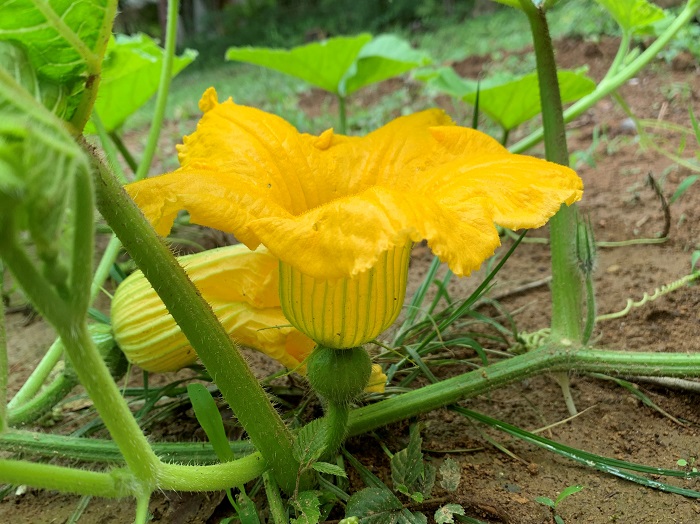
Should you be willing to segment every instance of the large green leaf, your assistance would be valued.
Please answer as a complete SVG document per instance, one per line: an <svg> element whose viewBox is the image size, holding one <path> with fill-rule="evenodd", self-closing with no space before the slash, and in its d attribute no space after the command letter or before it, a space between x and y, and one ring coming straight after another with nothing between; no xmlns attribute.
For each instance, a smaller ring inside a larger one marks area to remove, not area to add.
<svg viewBox="0 0 700 524"><path fill-rule="evenodd" d="M28 232L40 261L42 271L59 290L65 290L70 269L65 264L65 252L69 250L66 219L70 212L70 191L78 174L86 175L89 168L85 154L67 131L62 120L48 109L47 105L53 109L57 107L56 91L42 83L29 64L20 61L15 63L16 67L8 69L4 60L8 58L21 59L22 52L14 53L3 44L4 53L0 53L0 171L0 231L8 240L14 234L11 230Z"/></svg>
<svg viewBox="0 0 700 524"><path fill-rule="evenodd" d="M81 74L85 69L86 59L90 59L98 45L98 40L110 0L82 0L78 2L71 0L0 0L0 40L11 40L22 43L27 50L31 63L40 75L56 80L74 77Z"/></svg>
<svg viewBox="0 0 700 524"><path fill-rule="evenodd" d="M110 40L103 64L102 76L95 108L107 130L111 131L118 127L134 112L157 92L161 73L164 51L156 42L146 35L139 34L132 36L120 35ZM181 56L174 57L172 76L176 75L196 58L197 51L186 49ZM94 128L89 124L86 132L94 132Z"/></svg>
<svg viewBox="0 0 700 524"><path fill-rule="evenodd" d="M354 63L363 47L372 40L372 36L368 34L362 34L354 37L338 37L293 48L289 50L279 49L247 47L237 48L229 48L226 53L226 59L244 62L269 68L301 79L313 85L332 93L339 94L340 84L349 69Z"/></svg>
<svg viewBox="0 0 700 524"><path fill-rule="evenodd" d="M0 0L0 39L20 45L25 51L32 67L40 78L58 82L65 86L71 94L65 118L70 119L86 82L91 82L99 73L100 65L116 8L116 0Z"/></svg>
<svg viewBox="0 0 700 524"><path fill-rule="evenodd" d="M479 84L479 111L486 114L504 128L510 130L537 115L541 110L537 73L533 73L506 81L499 79L487 79ZM477 82L461 78L452 68L442 68L431 74L424 74L422 78L428 81L429 85L471 104L476 104ZM595 83L580 71L558 71L558 78L563 103L572 102L595 90Z"/></svg>
<svg viewBox="0 0 700 524"><path fill-rule="evenodd" d="M373 39L371 35L366 33L353 37L336 37L323 41L296 47L289 50L251 47L231 48L227 50L226 59L239 61L262 66L299 78L315 86L340 96L346 96L363 87L401 74L419 65L426 65L430 60L424 53L412 49L407 42L393 35L382 35Z"/></svg>
<svg viewBox="0 0 700 524"><path fill-rule="evenodd" d="M341 82L341 94L349 95L361 88L402 74L416 67L427 65L432 61L426 53L412 48L408 42L394 35L379 35L361 49L356 61L351 67Z"/></svg>
<svg viewBox="0 0 700 524"><path fill-rule="evenodd" d="M621 27L625 31L632 32L650 25L664 18L665 14L663 10L657 6L645 0L595 0L606 9Z"/></svg>

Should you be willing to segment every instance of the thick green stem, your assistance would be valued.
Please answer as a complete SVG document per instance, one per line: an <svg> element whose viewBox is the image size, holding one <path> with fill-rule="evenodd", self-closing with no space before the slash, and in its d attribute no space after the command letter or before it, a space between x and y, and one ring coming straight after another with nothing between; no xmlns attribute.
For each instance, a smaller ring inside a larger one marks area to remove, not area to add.
<svg viewBox="0 0 700 524"><path fill-rule="evenodd" d="M137 495L136 498L137 503L134 524L146 524L149 520L149 513L148 509L151 494L149 490L145 492Z"/></svg>
<svg viewBox="0 0 700 524"><path fill-rule="evenodd" d="M229 462L204 466L188 466L176 464L161 464L158 479L158 488L166 490L187 491L214 491L223 490L235 486L240 486L260 476L267 468L267 464L260 453L255 453Z"/></svg>
<svg viewBox="0 0 700 524"><path fill-rule="evenodd" d="M339 116L339 132L344 135L347 133L346 112L346 99L344 96L338 95L337 100L338 98Z"/></svg>
<svg viewBox="0 0 700 524"><path fill-rule="evenodd" d="M0 482L17 485L27 485L38 488L109 498L116 498L128 496L134 494L133 489L138 483L131 473L123 469L115 470L108 473L96 472L67 467L13 460L0 460Z"/></svg>
<svg viewBox="0 0 700 524"><path fill-rule="evenodd" d="M350 411L348 404L344 403L331 402L329 401L325 409L324 423L326 431L326 438L324 456L329 457L333 456L338 450L344 441L347 435L348 425L348 419Z"/></svg>
<svg viewBox="0 0 700 524"><path fill-rule="evenodd" d="M552 273L552 336L556 339L567 339L575 343L580 343L582 336L583 302L583 284L577 264L576 239L577 218L575 206L563 206L550 222ZM551 39L544 11L535 7L529 0L521 0L521 4L528 17L533 35L541 100L545 147L545 153L547 160L567 166L569 157L566 139L562 105L557 76L557 71Z"/></svg>
<svg viewBox="0 0 700 524"><path fill-rule="evenodd" d="M577 218L575 205L568 206L562 205L559 211L550 221L550 247L552 280L551 287L552 296L551 305L551 332L554 339L580 344L582 340L583 296L583 287L578 265L576 244ZM538 8L529 0L520 0L521 5L528 18L534 43L541 102L545 149L545 155L547 160L568 166L569 158L563 114L563 108L557 74L557 69L551 37L544 8ZM573 416L577 412L570 390L568 372L555 373L555 378L560 385L569 413Z"/></svg>
<svg viewBox="0 0 700 524"><path fill-rule="evenodd" d="M638 57L615 74L598 84L595 90L572 105L564 113L564 118L566 122L572 121L609 94L616 90L653 60L675 35L679 30L691 21L700 7L700 3L696 0L690 0L669 27ZM545 135L543 129L539 129L513 145L510 150L515 153L520 153L526 151L541 141Z"/></svg>
<svg viewBox="0 0 700 524"><path fill-rule="evenodd" d="M573 369L580 373L595 372L613 375L681 377L700 376L700 353L677 354L596 350L562 345L551 345L492 364L486 367L367 406L351 411L349 418L349 435L356 435L445 406L464 399L477 396L529 377L547 372L567 372Z"/></svg>
<svg viewBox="0 0 700 524"><path fill-rule="evenodd" d="M102 162L93 156L96 178L96 191L98 208L159 295L183 331L255 445L262 453L283 489L290 491L294 490L299 463L293 457L291 432L286 427L225 330L162 240L147 222L137 207Z"/></svg>
<svg viewBox="0 0 700 524"><path fill-rule="evenodd" d="M151 483L155 478L157 469L160 462L154 453L128 407L95 345L84 321L67 326L55 326L64 343L67 354L78 376L80 382L88 393L112 437L119 447L130 469L142 482Z"/></svg>
<svg viewBox="0 0 700 524"><path fill-rule="evenodd" d="M175 53L179 0L168 0L165 49L154 113L146 146L136 173L136 179L139 180L147 176L156 150L164 117L171 80L174 57Z"/></svg>

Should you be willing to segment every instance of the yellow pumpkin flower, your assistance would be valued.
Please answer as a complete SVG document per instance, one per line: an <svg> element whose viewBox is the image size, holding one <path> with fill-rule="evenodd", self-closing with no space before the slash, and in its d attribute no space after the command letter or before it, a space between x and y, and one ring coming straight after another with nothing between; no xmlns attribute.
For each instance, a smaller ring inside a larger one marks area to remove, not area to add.
<svg viewBox="0 0 700 524"><path fill-rule="evenodd" d="M199 103L204 114L194 134L186 137L179 149L180 168L173 172L126 186L129 192L159 233L167 235L179 210L187 209L193 222L230 232L252 250L262 244L281 261L281 302L286 315L295 327L324 346L339 348L356 346L374 338L395 320L403 302L410 245L426 238L430 247L457 275L467 275L493 254L500 242L494 223L512 229L541 227L560 207L582 198L582 180L571 169L533 157L511 154L495 140L480 132L455 125L443 111L434 109L399 118L363 137L347 137L328 130L318 136L301 133L277 116L227 100L219 104L215 90L208 89Z"/></svg>
<svg viewBox="0 0 700 524"><path fill-rule="evenodd" d="M207 251L178 258L190 278L211 307L230 336L241 345L263 352L291 370L305 375L304 362L315 346L313 341L289 325L280 307L278 291L278 261L263 247L253 252L242 244ZM155 291L141 272L136 270L118 287L112 302L111 317L114 337L129 361L148 371L155 372L176 371L195 362L197 355ZM374 365L367 392L383 392L387 377L379 365Z"/></svg>
<svg viewBox="0 0 700 524"><path fill-rule="evenodd" d="M278 290L278 260L264 248L252 252L242 244L177 258L188 275L215 313L229 334L241 344L264 352L287 367L294 369L314 346L313 342L290 326L280 308ZM174 371L191 364L198 358L196 354L155 291L141 272L137 270L121 283L117 289L111 307L111 319L115 339L129 360L146 370L155 372Z"/></svg>

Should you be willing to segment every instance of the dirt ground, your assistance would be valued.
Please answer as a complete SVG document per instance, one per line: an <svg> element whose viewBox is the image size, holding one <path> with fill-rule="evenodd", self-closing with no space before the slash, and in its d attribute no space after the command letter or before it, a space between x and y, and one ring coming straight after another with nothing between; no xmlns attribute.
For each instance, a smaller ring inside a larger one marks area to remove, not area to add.
<svg viewBox="0 0 700 524"><path fill-rule="evenodd" d="M700 502L658 491L601 473L497 432L478 427L451 411L439 410L420 418L426 423L422 434L425 455L437 464L448 455L462 467L462 483L449 501L462 504L470 516L489 523L536 524L553 522L552 512L534 499L541 496L554 498L566 487L577 484L585 488L564 501L556 510L565 522L600 524L700 523ZM568 127L570 152L588 151L596 167L581 162L577 169L587 188L579 209L589 215L598 241L615 241L656 237L665 228L661 202L646 180L651 172L667 199L691 172L657 152L639 146L639 135L613 100L605 99ZM573 447L606 456L663 468L676 468L679 458L692 463L700 454L700 411L697 394L640 382L640 388L653 402L677 419L677 423L647 407L627 391L609 381L572 374L573 394L581 415L544 431L543 435ZM600 249L595 277L599 314L622 310L628 297L636 299L689 273L691 252L700 248L700 184L694 186L671 207L669 239L664 243ZM683 288L619 319L599 323L593 338L595 347L658 352L694 352L700 350L700 293L697 286ZM670 64L657 62L620 90L637 117L677 123L689 127L688 106L700 115L700 87L699 64L684 55ZM569 416L554 378L543 374L481 397L463 402L464 406L531 431L563 421ZM27 523L64 523L75 509L80 498L28 489L10 493L0 504L0 522ZM150 507L157 523L215 523L227 515L228 503L221 494L191 494L157 493ZM25 326L21 313L8 316L12 384L16 389L54 337L39 321ZM549 252L539 244L522 244L499 275L496 294L549 276ZM617 49L616 40L604 39L597 43L569 39L556 43L559 66L570 68L588 64L590 76L600 80ZM502 299L503 305L512 312L520 330L533 332L549 324L549 296L546 284ZM126 523L133 519L134 504L130 501L92 500L79 523ZM372 436L351 438L346 447L375 473L387 476L389 462ZM202 439L191 412L186 411L151 438ZM406 445L409 427L405 422L376 432L393 452ZM425 247L417 246L412 265L412 287L418 284L431 257ZM473 57L455 66L462 75L476 77L491 60L487 57ZM452 297L462 296L478 282L479 275L453 284L450 290ZM301 101L310 114L327 103L321 94L313 92ZM656 144L673 150L678 147L678 135L657 132ZM365 95L364 103L402 85L395 80ZM510 450L516 459L500 451L484 439L484 433ZM250 359L261 373L270 367L262 357ZM689 136L684 155L689 156L699 148ZM700 490L700 484L696 481L676 481L676 485ZM530 236L542 236L545 232L531 231ZM600 144L590 148L597 135Z"/></svg>

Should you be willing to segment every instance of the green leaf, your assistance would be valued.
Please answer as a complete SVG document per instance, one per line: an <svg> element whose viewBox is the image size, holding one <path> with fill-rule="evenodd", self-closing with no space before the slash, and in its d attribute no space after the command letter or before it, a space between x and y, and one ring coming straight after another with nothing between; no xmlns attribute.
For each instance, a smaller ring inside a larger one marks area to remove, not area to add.
<svg viewBox="0 0 700 524"><path fill-rule="evenodd" d="M359 517L361 524L395 524L398 520L400 514L403 507L400 501L387 488L380 488L370 487L362 490L352 495L348 501L346 508L346 518L354 516Z"/></svg>
<svg viewBox="0 0 700 524"><path fill-rule="evenodd" d="M354 63L363 47L373 39L371 34L366 33L353 37L338 37L293 48L289 50L251 47L229 48L226 53L226 59L239 61L262 66L299 78L315 86L335 94L340 94L340 85L347 72Z"/></svg>
<svg viewBox="0 0 700 524"><path fill-rule="evenodd" d="M356 61L350 68L340 83L340 94L346 96L370 84L377 83L402 74L416 67L428 65L431 61L430 57L424 52L413 49L408 42L394 35L378 35L361 49Z"/></svg>
<svg viewBox="0 0 700 524"><path fill-rule="evenodd" d="M12 0L0 2L2 13L0 20L0 40L19 42L26 47L31 63L40 75L55 80L75 79L86 71L86 62L101 59L94 52L108 7L111 2L107 0L86 0L79 2L71 0Z"/></svg>
<svg viewBox="0 0 700 524"><path fill-rule="evenodd" d="M40 78L62 83L71 94L67 119L71 117L86 82L92 82L99 71L105 44L116 6L116 0L84 0L77 2L70 0L6 0L0 2L0 40L8 41L19 44L24 48L32 66Z"/></svg>
<svg viewBox="0 0 700 524"><path fill-rule="evenodd" d="M316 419L300 429L297 433L293 448L294 458L303 466L311 464L320 458L323 453L325 446L327 431L323 419Z"/></svg>
<svg viewBox="0 0 700 524"><path fill-rule="evenodd" d="M8 226L29 232L42 266L41 270L49 281L61 293L67 292L67 283L70 276L65 260L71 260L73 227L70 223L71 194L77 175L85 176L90 171L87 157L67 131L62 121L44 106L46 99L36 100L44 93L42 83L35 82L38 77L31 64L24 64L8 73L4 68L0 68L0 183L0 230Z"/></svg>
<svg viewBox="0 0 700 524"><path fill-rule="evenodd" d="M317 492L312 491L306 491L299 493L298 497L292 500L292 504L297 512L297 517L290 520L291 524L316 524L320 521L321 513L319 509L320 503Z"/></svg>
<svg viewBox="0 0 700 524"><path fill-rule="evenodd" d="M625 32L634 32L665 18L665 13L661 8L644 0L596 0L596 2L606 9Z"/></svg>
<svg viewBox="0 0 700 524"><path fill-rule="evenodd" d="M699 145L700 145L700 126L691 106L689 109L689 115L696 139Z"/></svg>
<svg viewBox="0 0 700 524"><path fill-rule="evenodd" d="M415 491L415 486L416 482L423 473L423 455L421 451L422 442L417 425L411 425L409 444L408 447L394 454L391 460L391 468L392 480L395 486L404 485L410 490Z"/></svg>
<svg viewBox="0 0 700 524"><path fill-rule="evenodd" d="M536 496L535 501L539 503L547 506L551 508L555 508L555 504L553 500L547 497L540 496L542 497L537 497Z"/></svg>
<svg viewBox="0 0 700 524"><path fill-rule="evenodd" d="M321 473L324 473L346 478L347 474L343 468L337 465L325 462L314 462L312 466L314 470L315 470Z"/></svg>
<svg viewBox="0 0 700 524"><path fill-rule="evenodd" d="M540 113L541 109L538 78L536 72L510 80L490 79L480 82L478 95L479 111L486 114L505 129L512 129ZM469 103L475 105L477 98L477 82L462 78L451 68L441 68L432 74L424 72L422 79L427 80L429 85ZM581 72L564 70L557 72L563 104L575 101L595 90L595 83Z"/></svg>
<svg viewBox="0 0 700 524"><path fill-rule="evenodd" d="M451 492L456 491L461 480L461 467L456 461L449 457L445 459L440 467L440 473L441 477L440 484L444 489Z"/></svg>
<svg viewBox="0 0 700 524"><path fill-rule="evenodd" d="M696 266L700 260L700 250L697 250L692 253L691 258L691 271L695 271L696 270Z"/></svg>
<svg viewBox="0 0 700 524"><path fill-rule="evenodd" d="M578 485L573 485L564 489L557 497L554 502L555 507L564 500L568 497L572 495L585 489L584 486Z"/></svg>
<svg viewBox="0 0 700 524"><path fill-rule="evenodd" d="M435 512L434 517L436 524L454 524L454 515L459 515L464 516L465 512L462 506L458 504L448 504L441 507Z"/></svg>
<svg viewBox="0 0 700 524"><path fill-rule="evenodd" d="M427 524L427 517L423 514L419 512L411 512L406 509L404 509L399 516L398 520L398 524Z"/></svg>
<svg viewBox="0 0 700 524"><path fill-rule="evenodd" d="M259 513L257 508L252 499L249 498L245 492L241 492L236 497L236 504L235 508L237 513L240 524L260 524Z"/></svg>
<svg viewBox="0 0 700 524"><path fill-rule="evenodd" d="M42 103L48 110L60 118L65 117L69 93L65 85L44 78L40 78L32 65L25 51L21 46L7 42L0 42L0 66L9 72L10 71L21 86L38 101Z"/></svg>
<svg viewBox="0 0 700 524"><path fill-rule="evenodd" d="M428 462L424 462L423 467L423 474L419 479L417 483L417 488L421 493L424 496L429 498L430 497L435 484L437 474L437 470L432 464Z"/></svg>
<svg viewBox="0 0 700 524"><path fill-rule="evenodd" d="M119 35L110 39L103 65L102 77L96 102L94 107L101 119L107 131L111 131L123 124L124 120L150 99L158 90L164 54L164 50L151 38L141 33L133 36ZM197 52L187 48L180 56L174 56L172 74L173 78L197 57ZM94 127L90 124L85 132L95 132Z"/></svg>
<svg viewBox="0 0 700 524"><path fill-rule="evenodd" d="M214 449L217 456L221 462L233 461L235 458L230 446L219 410L209 391L202 384L196 383L187 385L187 391L193 408L198 421L205 432Z"/></svg>
<svg viewBox="0 0 700 524"><path fill-rule="evenodd" d="M280 49L245 47L229 48L226 53L226 59L239 61L262 66L293 76L334 94L345 97L363 87L401 74L419 65L424 65L430 62L426 54L412 49L407 42L393 35L382 35L373 39L372 34L365 33L352 37L338 37L293 48L289 50Z"/></svg>
<svg viewBox="0 0 700 524"><path fill-rule="evenodd" d="M700 177L699 175L690 175L685 178L678 186L671 197L668 202L669 206L675 202L685 194L685 193Z"/></svg>

